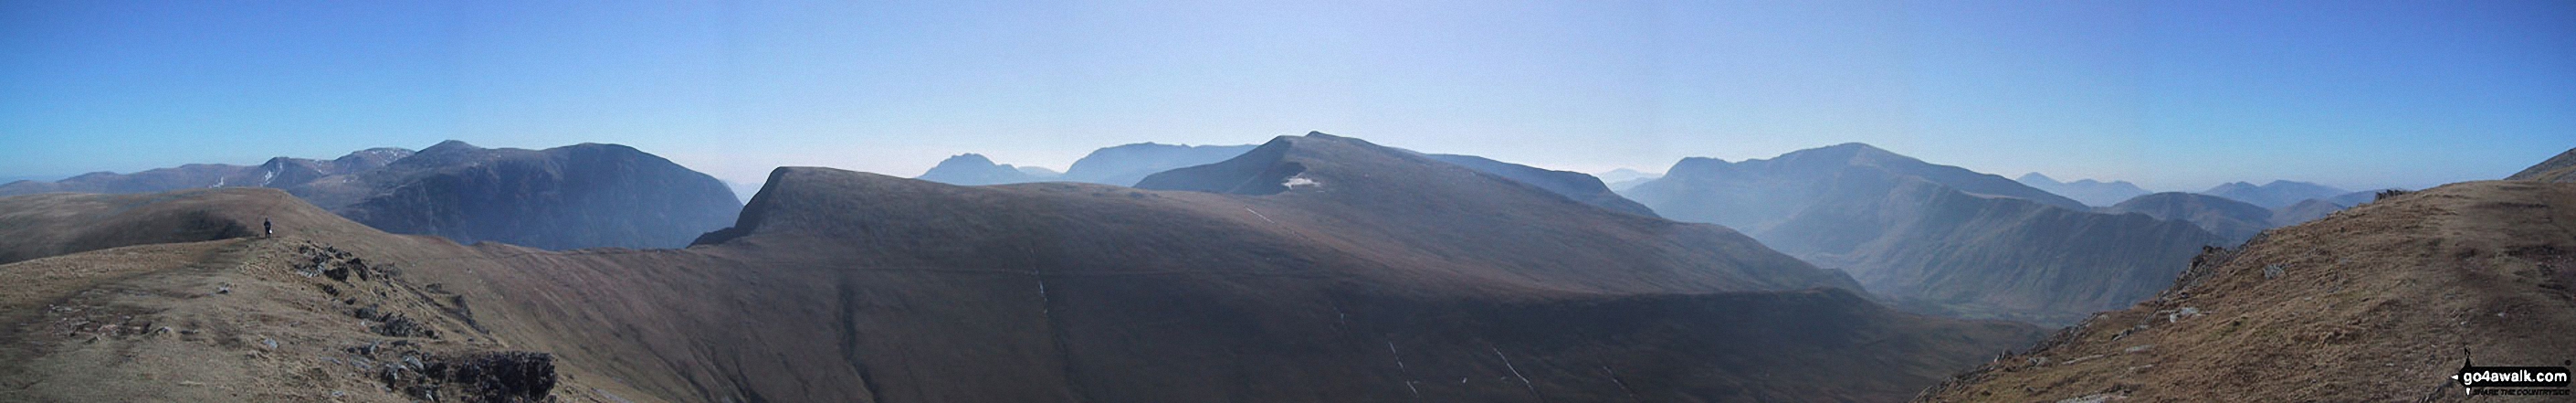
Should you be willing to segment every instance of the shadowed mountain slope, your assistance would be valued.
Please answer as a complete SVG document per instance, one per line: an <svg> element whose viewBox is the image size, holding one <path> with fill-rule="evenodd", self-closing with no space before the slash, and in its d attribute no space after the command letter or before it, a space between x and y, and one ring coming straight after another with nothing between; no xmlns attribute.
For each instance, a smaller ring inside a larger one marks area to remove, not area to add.
<svg viewBox="0 0 2576 403"><path fill-rule="evenodd" d="M2149 295L2202 245L2223 244L2224 240L2188 223L2138 216L2094 213L2081 204L1990 175L1926 163L1862 145L1852 144L1789 153L1774 159L1731 164L1711 159L1684 159L1663 178L1632 189L1629 194L1669 217L1696 217L1744 229L1767 245L1824 267L1846 269L1870 291L1897 299L1913 309L1970 317L2003 317L2049 324L2069 323L2096 310L2115 308ZM1963 190L1951 184L1975 185L1984 191Z"/></svg>
<svg viewBox="0 0 2576 403"><path fill-rule="evenodd" d="M2456 183L2366 204L2313 222L2274 230L2236 250L2212 250L2201 255L2156 298L2125 309L2099 314L2025 352L2002 358L1926 392L1918 401L2052 401L2064 399L2163 401L2287 401L2323 399L2365 401L2559 401L2565 396L2512 397L2468 396L2450 377L2464 365L2561 366L2576 343L2576 309L2576 234L2564 223L2576 222L2576 185L2512 181Z"/></svg>
<svg viewBox="0 0 2576 403"><path fill-rule="evenodd" d="M2576 182L2576 149L2572 149L2520 171L2506 178L2510 180L2525 180L2564 183Z"/></svg>
<svg viewBox="0 0 2576 403"><path fill-rule="evenodd" d="M464 243L494 241L556 250L597 247L662 248L682 246L697 235L730 222L740 205L730 190L714 178L626 146L588 143L541 150L479 148L459 141L447 141L379 169L357 173L354 182L370 185L367 196L331 210L358 222L390 232L444 236Z"/></svg>
<svg viewBox="0 0 2576 403"><path fill-rule="evenodd" d="M2065 196L2091 206L2108 206L2151 193L2126 181L2101 182L2091 179L2083 179L2071 182L2061 182L2040 173L2032 172L2015 179L2017 182L2055 194Z"/></svg>
<svg viewBox="0 0 2576 403"><path fill-rule="evenodd" d="M2273 212L2262 207L2217 196L2178 192L2164 192L2140 196L2099 210L2111 214L2138 213L2160 219L2186 221L2223 238L2231 245L2250 239L2262 231L2273 227Z"/></svg>
<svg viewBox="0 0 2576 403"><path fill-rule="evenodd" d="M1535 186L1580 202L1615 211L1652 217L1658 216L1646 207L1624 198L1613 192L1597 178L1577 172L1549 170L1498 161L1476 156L1439 154L1425 154L1429 158L1458 165Z"/></svg>
<svg viewBox="0 0 2576 403"><path fill-rule="evenodd" d="M2340 189L2313 183L2279 180L2258 186L2245 182L2236 182L2219 185L2199 193L2223 197L2256 205L2268 209L2282 208L2309 199L2329 199L2354 193Z"/></svg>
<svg viewBox="0 0 2576 403"><path fill-rule="evenodd" d="M1250 153L1248 165L1300 164L1310 184L1257 196L1051 183L966 187L819 168L779 168L733 226L685 249L545 251L500 244L461 246L429 238L386 235L325 214L291 214L283 241L315 240L400 271L405 282L433 284L436 312L453 311L501 348L552 353L568 384L554 390L610 401L1497 401L1894 400L2039 334L2027 325L1927 317L1888 310L1851 291L1848 278L1803 264L1717 226L1676 223L1585 206L1541 189L1353 139L1312 135L1275 139L1273 159ZM348 339L314 336L272 353L276 362L322 367ZM261 347L239 344L169 344L238 356ZM327 369L316 382L361 382ZM272 331L274 324L256 324L236 334ZM233 386L221 378L202 390Z"/></svg>

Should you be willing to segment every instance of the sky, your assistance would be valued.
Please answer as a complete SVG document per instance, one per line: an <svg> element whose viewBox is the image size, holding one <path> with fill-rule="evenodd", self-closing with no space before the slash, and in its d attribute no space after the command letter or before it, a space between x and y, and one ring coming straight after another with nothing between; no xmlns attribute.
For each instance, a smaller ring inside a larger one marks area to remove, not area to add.
<svg viewBox="0 0 2576 403"><path fill-rule="evenodd" d="M1596 172L1623 167L1658 173L1682 157L1764 158L1799 149L1860 141L1929 161L2008 176L2037 171L2062 179L2130 180L2153 190L2198 190L2229 181L2307 180L2350 189L2430 186L2504 176L2576 145L2576 1L2103 1L2061 2L1708 1L894 2L0 1L0 178L47 177L203 163L254 164L274 156L329 158L369 147L423 148L449 138L489 147L543 148L587 142L628 144L728 181L747 194L775 166L824 166L913 177L954 153L982 153L1004 163L1061 169L1092 149L1126 143L1248 144L1317 130L1425 152L1469 154L1555 169Z"/></svg>

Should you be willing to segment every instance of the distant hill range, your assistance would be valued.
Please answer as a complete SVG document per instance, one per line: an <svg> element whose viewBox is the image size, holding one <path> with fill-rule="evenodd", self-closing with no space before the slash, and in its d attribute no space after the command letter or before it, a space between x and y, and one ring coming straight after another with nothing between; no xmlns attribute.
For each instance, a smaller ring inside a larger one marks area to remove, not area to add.
<svg viewBox="0 0 2576 403"><path fill-rule="evenodd" d="M2222 184L2200 192L2204 194L2218 196L2259 206L2268 209L2276 209L2286 207L2308 199L2329 199L2353 193L2349 191L2314 183L2280 180L2276 180L2259 186L2246 182L2235 182Z"/></svg>
<svg viewBox="0 0 2576 403"><path fill-rule="evenodd" d="M2564 183L2576 182L2576 149L2571 149L2509 176L2507 180L2523 180Z"/></svg>
<svg viewBox="0 0 2576 403"><path fill-rule="evenodd" d="M1915 398L1921 402L2049 401L2475 401L2487 398L2514 400L2512 396L2470 396L2453 377L2466 366L2564 366L2576 337L2576 255L2576 235L2563 223L2576 218L2576 184L2515 181L2486 181L2450 184L2369 203L2311 222L2270 232L2236 250L2206 250L2151 300L2093 317L2028 350L1991 361Z"/></svg>
<svg viewBox="0 0 2576 403"><path fill-rule="evenodd" d="M2003 317L2052 324L2071 323L2094 311L2122 307L2151 295L2202 246L2228 244L2225 239L2188 223L2137 215L2095 213L2082 203L1997 176L1926 162L1857 143L1792 152L1772 159L1734 162L1703 158L1683 159L1659 179L1639 185L1626 194L1669 218L1716 223L1743 230L1772 247L1822 266L1847 270L1867 288L1920 309L1973 317Z"/></svg>
<svg viewBox="0 0 2576 403"><path fill-rule="evenodd" d="M1657 216L1652 210L1643 205L1620 196L1604 185L1603 181L1590 175L1577 172L1549 170L1523 165L1508 163L1477 156L1441 154L1424 154L1429 158L1462 166L1482 172L1496 175L1562 195L1577 201L1611 210L1651 217Z"/></svg>
<svg viewBox="0 0 2576 403"><path fill-rule="evenodd" d="M1648 173L1626 168L1622 168L1600 173L1593 175L1605 183L1606 187L1617 192L1624 192L1639 184L1661 177L1661 174Z"/></svg>
<svg viewBox="0 0 2576 403"><path fill-rule="evenodd" d="M2126 181L2103 182L2092 179L2083 179L2071 182L2061 182L2040 173L2032 172L2015 179L2019 183L2076 200L2090 206L2110 206L2133 198L2152 193Z"/></svg>
<svg viewBox="0 0 2576 403"><path fill-rule="evenodd" d="M257 187L281 189L325 209L388 232L444 236L459 242L493 241L551 249L603 247L663 248L684 246L700 233L724 227L739 209L739 201L721 182L658 157L622 145L584 144L542 150L486 149L450 140L417 152L392 147L363 150L330 161L278 157L256 166L196 164L126 174L92 173L53 182L20 181L0 186L0 196L53 192L144 193L196 188Z"/></svg>
<svg viewBox="0 0 2576 403"><path fill-rule="evenodd" d="M175 220L133 228L235 228L258 213L280 216L291 230L277 239L223 239L81 253L0 266L0 276L29 279L1 286L0 318L12 326L44 319L50 302L89 294L75 306L150 306L182 291L218 312L289 318L385 317L385 311L344 306L332 280L283 271L307 260L295 245L326 241L349 258L400 268L398 277L360 282L411 290L386 305L443 334L508 341L505 348L552 354L544 377L527 377L568 398L607 401L1542 401L1893 401L2042 334L2028 324L1950 319L1892 311L1857 293L1850 277L1793 259L1725 227L1670 221L1593 206L1528 183L1360 140L1316 133L1278 138L1228 160L1152 174L1135 188L1064 182L965 187L824 168L778 168L730 228L708 234L688 249L558 253L501 245L464 246L378 233L261 188L201 190L150 196L57 195L2 199L0 235L21 240L18 231L53 231L57 220L143 203ZM1 350L0 373L22 382L0 390L0 401L106 395L136 400L226 400L216 393L286 380L344 386L355 400L401 399L378 372L310 371L315 363L366 358L387 336L350 330L306 331L284 321L239 321L198 337L282 342L186 343L131 351L142 362L196 363L176 357L259 357L292 365L250 366L185 387L141 375L164 367L54 364L116 351L133 337L83 344L86 333L29 332L28 349ZM118 261L148 275L100 277L20 276L62 262ZM502 348L504 344L400 337L441 357ZM134 320L181 325L195 311L130 309ZM220 283L242 292L201 298ZM94 287L148 292L82 293Z"/></svg>
<svg viewBox="0 0 2576 403"><path fill-rule="evenodd" d="M1124 186L1133 186L1147 175L1167 170L1222 161L1253 149L1252 145L1222 146L1197 146L1138 143L1098 149L1073 163L1065 172L1058 174L1040 167L1019 167L997 163L979 154L963 154L944 160L917 179L965 186L1058 181L1082 182Z"/></svg>

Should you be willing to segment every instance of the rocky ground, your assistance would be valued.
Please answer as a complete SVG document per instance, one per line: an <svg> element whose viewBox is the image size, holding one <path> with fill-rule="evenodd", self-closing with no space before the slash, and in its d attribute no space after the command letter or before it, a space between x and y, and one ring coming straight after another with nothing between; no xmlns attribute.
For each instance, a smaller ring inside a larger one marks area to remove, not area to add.
<svg viewBox="0 0 2576 403"><path fill-rule="evenodd" d="M551 354L516 350L478 329L466 298L446 292L438 285L407 282L399 267L381 264L318 240L282 237L131 246L0 266L0 304L14 328L5 329L0 374L0 401L464 401L468 402L623 401L617 397L579 387L561 387Z"/></svg>
<svg viewBox="0 0 2576 403"><path fill-rule="evenodd" d="M2237 250L2206 250L2168 291L2128 309L2099 314L2023 353L2007 355L1923 393L1917 401L2399 401L2566 401L2564 396L2469 396L2449 377L2473 358L2479 365L2560 366L2576 358L2576 262L2576 185L2518 181L2490 181L2454 184L2373 202L2308 223L2269 232Z"/></svg>

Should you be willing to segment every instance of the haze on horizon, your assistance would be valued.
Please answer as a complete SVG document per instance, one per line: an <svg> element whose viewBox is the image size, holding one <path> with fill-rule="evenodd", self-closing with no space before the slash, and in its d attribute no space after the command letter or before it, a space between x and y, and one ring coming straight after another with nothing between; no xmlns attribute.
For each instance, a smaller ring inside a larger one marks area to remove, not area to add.
<svg viewBox="0 0 2576 403"><path fill-rule="evenodd" d="M204 163L252 164L273 156L326 158L369 147L423 148L449 138L489 147L542 148L584 142L625 143L743 186L756 186L773 166L809 164L913 177L948 155L977 152L1004 163L1061 169L1093 148L1129 143L1248 144L1315 130L1428 152L1467 154L1558 169L1660 171L1682 157L1753 158L1847 142L1864 142L1917 158L2008 176L2035 171L2061 179L2129 180L2151 189L2196 191L2222 182L2290 179L2360 189L2500 178L2576 143L2576 3L2114 2L2071 4L1980 2L1619 2L1615 3L1365 2L1273 4L875 2L864 4L673 2L635 8L564 4L11 2L0 2L0 177L48 177Z"/></svg>

